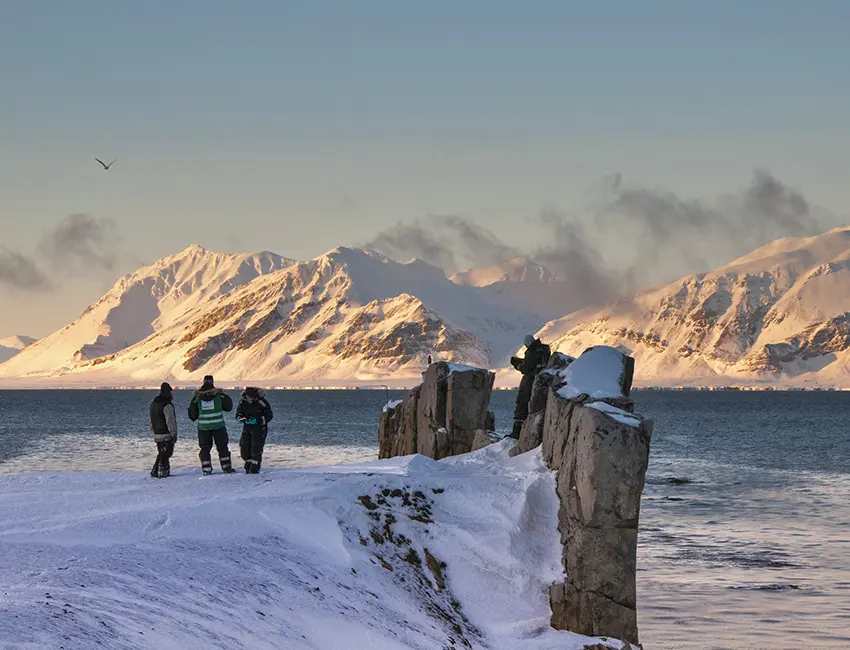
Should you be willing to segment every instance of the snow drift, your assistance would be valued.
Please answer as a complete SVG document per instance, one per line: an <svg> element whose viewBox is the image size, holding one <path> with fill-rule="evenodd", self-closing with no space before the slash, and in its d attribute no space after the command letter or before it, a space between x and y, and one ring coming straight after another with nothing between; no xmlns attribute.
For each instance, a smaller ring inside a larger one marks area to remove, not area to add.
<svg viewBox="0 0 850 650"><path fill-rule="evenodd" d="M199 479L196 470L178 470L172 478L157 481L137 473L32 473L0 477L0 552L6 560L0 567L4 614L0 621L0 639L5 648L63 647L68 650L101 646L114 649L212 647L327 649L368 648L372 650L470 648L549 650L579 649L603 641L549 628L548 584L562 576L554 478L536 452L509 459L502 444L441 462L413 456L353 466L268 471L256 476L216 474Z"/></svg>

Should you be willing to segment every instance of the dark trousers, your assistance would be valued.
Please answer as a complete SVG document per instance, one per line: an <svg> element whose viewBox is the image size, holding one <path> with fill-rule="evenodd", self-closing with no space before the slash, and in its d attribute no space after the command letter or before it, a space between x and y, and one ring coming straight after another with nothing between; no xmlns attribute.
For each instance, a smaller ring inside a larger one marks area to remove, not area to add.
<svg viewBox="0 0 850 650"><path fill-rule="evenodd" d="M528 409L536 373L528 373L523 376L519 386L514 413L514 422L511 437L519 438L519 433L523 423L528 416Z"/></svg>
<svg viewBox="0 0 850 650"><path fill-rule="evenodd" d="M259 473L262 460L263 451L268 431L267 426L244 426L240 441L240 456L245 462L245 469L246 473Z"/></svg>
<svg viewBox="0 0 850 650"><path fill-rule="evenodd" d="M228 437L226 428L212 430L198 430L198 439L200 448L199 457L204 470L212 471L211 450L214 442L217 450L222 470L227 470L231 468L231 460L228 445Z"/></svg>
<svg viewBox="0 0 850 650"><path fill-rule="evenodd" d="M151 472L151 477L164 477L170 475L170 459L173 454L174 446L174 440L157 442L158 453Z"/></svg>

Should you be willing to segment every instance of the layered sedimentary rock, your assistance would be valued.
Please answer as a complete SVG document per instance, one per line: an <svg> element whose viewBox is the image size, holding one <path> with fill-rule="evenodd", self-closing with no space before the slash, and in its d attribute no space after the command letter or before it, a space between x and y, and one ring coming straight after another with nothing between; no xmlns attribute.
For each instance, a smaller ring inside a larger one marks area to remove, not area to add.
<svg viewBox="0 0 850 650"><path fill-rule="evenodd" d="M472 451L476 434L492 430L493 414L488 409L495 374L486 370L443 362L438 362L430 365L424 374L422 384L409 391L401 402L389 403L381 414L379 437L379 458L419 453L436 459ZM479 436L479 443L485 439Z"/></svg>

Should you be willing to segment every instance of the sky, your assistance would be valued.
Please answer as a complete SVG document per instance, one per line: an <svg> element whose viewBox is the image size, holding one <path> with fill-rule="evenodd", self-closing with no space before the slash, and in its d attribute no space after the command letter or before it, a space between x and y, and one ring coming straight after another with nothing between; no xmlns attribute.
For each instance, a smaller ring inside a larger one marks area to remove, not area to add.
<svg viewBox="0 0 850 650"><path fill-rule="evenodd" d="M434 215L461 215L493 231L501 240L521 247L535 235L528 221L545 209L574 211L603 179L615 173L630 183L702 199L742 189L760 167L843 219L850 205L850 131L846 109L850 102L850 3L839 1L738 0L697 3L670 1L503 2L499 0L381 2L252 0L242 2L163 0L141 2L4 0L0 14L0 249L27 255L45 251L39 243L70 215L82 214L111 226L112 263L45 272L61 275L50 290L22 291L0 285L0 300L15 307L0 315L0 334L44 335L75 318L122 274L194 243L221 251L269 250L304 260L340 245L360 245L394 224ZM94 158L119 161L105 172Z"/></svg>

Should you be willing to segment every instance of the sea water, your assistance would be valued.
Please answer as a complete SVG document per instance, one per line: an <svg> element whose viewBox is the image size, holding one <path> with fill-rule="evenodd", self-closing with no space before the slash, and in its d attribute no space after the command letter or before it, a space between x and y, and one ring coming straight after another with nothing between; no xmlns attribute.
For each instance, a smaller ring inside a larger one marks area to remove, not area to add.
<svg viewBox="0 0 850 650"><path fill-rule="evenodd" d="M640 637L647 649L710 648L847 648L850 634L850 392L707 392L635 391L637 410L656 421L641 513L637 575ZM0 474L50 470L149 470L156 452L148 429L148 406L154 394L146 391L0 391ZM386 401L402 397L400 392L360 391L271 391L268 395L275 412L264 457L264 466L288 467L365 461L377 457L377 415ZM176 467L198 467L197 440L186 414L190 392L175 392L180 435L172 465ZM492 402L500 432L509 430L514 391L495 391ZM238 430L235 421L230 424L232 453L237 456Z"/></svg>

